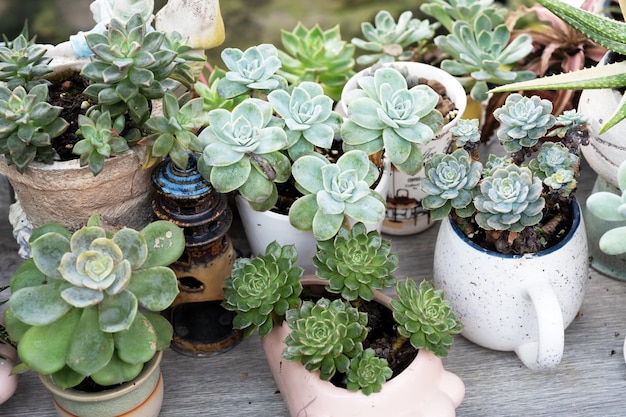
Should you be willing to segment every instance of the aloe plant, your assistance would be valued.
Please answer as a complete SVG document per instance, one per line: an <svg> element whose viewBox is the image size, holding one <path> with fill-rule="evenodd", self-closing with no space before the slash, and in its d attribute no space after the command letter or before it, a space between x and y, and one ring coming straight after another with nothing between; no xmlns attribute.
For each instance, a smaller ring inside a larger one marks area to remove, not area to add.
<svg viewBox="0 0 626 417"><path fill-rule="evenodd" d="M11 296L4 316L9 334L18 344L18 354L22 362L18 367L20 372L28 370L51 376L55 384L63 388L75 386L88 376L98 384L109 386L133 379L157 351L168 347L172 336L172 328L168 321L157 313L171 305L178 292L178 283L175 273L166 266L177 260L184 250L185 239L182 229L168 221L153 222L140 231L125 228L109 235L100 225L99 216L93 215L86 226L73 233L59 225L49 224L35 230L31 238L32 257L21 265L11 279Z"/></svg>
<svg viewBox="0 0 626 417"><path fill-rule="evenodd" d="M626 62L617 62L569 72L524 82L505 85L494 88L491 92L498 92L528 90L575 90L609 88L619 89L626 86ZM626 23L617 21L576 7L559 0L536 0L541 4L563 20L595 42L618 54L626 54ZM611 116L602 126L599 133L602 134L614 126L626 117L626 102L622 102ZM626 11L626 4L620 0L621 10Z"/></svg>

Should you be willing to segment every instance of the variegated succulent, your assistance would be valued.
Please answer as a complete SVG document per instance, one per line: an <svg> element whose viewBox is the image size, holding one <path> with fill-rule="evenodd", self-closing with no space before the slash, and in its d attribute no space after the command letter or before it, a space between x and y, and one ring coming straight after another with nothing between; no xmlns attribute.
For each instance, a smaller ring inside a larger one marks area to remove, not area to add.
<svg viewBox="0 0 626 417"><path fill-rule="evenodd" d="M178 282L175 274L167 265L177 260L184 250L185 239L182 229L168 221L153 222L140 231L125 228L110 234L100 226L99 218L96 214L90 218L86 226L72 234L60 225L48 224L34 231L31 240L32 257L21 265L11 279L11 296L4 316L9 334L18 344L18 353L22 362L19 371L32 370L44 375L51 375L56 385L65 388L75 386L87 377L102 385L114 385L134 378L157 351L168 347L172 336L171 324L162 316L155 313L165 309L173 302L178 292Z"/></svg>

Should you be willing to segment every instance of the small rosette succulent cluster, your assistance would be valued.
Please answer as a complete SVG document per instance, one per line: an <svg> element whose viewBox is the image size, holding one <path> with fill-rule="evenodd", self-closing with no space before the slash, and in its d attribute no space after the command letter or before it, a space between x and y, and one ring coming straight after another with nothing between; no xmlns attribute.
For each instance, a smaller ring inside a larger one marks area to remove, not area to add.
<svg viewBox="0 0 626 417"><path fill-rule="evenodd" d="M75 386L88 376L99 385L112 385L133 379L157 351L168 347L172 336L172 328L167 320L157 312L164 310L173 302L178 292L178 282L175 274L167 265L177 260L184 250L185 239L182 229L167 221L153 222L140 231L124 228L111 235L100 227L99 216L92 216L87 225L72 234L59 225L45 225L35 230L31 241L32 257L21 265L11 279L12 294L4 317L11 338L17 342L22 371L31 369L43 375L51 375L56 385L65 388Z"/></svg>
<svg viewBox="0 0 626 417"><path fill-rule="evenodd" d="M0 44L0 81L3 82L8 89L12 90L18 86L21 86L28 91L37 84L45 84L48 82L41 77L53 71L48 64L53 59L45 55L47 51L46 46L34 43L34 38L29 41L26 28L14 40L8 41L5 36L5 41Z"/></svg>
<svg viewBox="0 0 626 417"><path fill-rule="evenodd" d="M535 175L539 177L545 185L562 196L568 197L576 189L577 183L575 175L579 162L579 157L559 142L545 142L541 147L535 159L531 160L528 165Z"/></svg>
<svg viewBox="0 0 626 417"><path fill-rule="evenodd" d="M300 280L304 269L295 265L298 255L293 245L280 246L275 240L267 246L265 254L252 258L238 258L234 263L231 277L225 281L224 298L223 306L228 310L238 312L233 320L233 327L244 330L244 336L248 336L258 329L260 337L267 336L275 323L280 324L288 309L299 308L301 302L299 297L302 291Z"/></svg>

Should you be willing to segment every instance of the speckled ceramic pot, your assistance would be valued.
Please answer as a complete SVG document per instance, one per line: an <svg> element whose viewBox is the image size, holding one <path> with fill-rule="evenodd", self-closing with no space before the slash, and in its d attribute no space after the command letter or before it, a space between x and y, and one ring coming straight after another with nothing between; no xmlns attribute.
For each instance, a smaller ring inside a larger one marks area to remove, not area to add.
<svg viewBox="0 0 626 417"><path fill-rule="evenodd" d="M480 247L467 239L458 228L447 219L442 221L435 247L433 273L436 287L443 289L464 326L462 335L474 343L490 349L505 351L514 351L529 369L549 369L560 363L564 346L564 331L576 316L582 303L585 289L589 274L587 240L579 205L575 203L573 207L575 218L572 228L563 240L554 247L536 254L520 256L503 255Z"/></svg>

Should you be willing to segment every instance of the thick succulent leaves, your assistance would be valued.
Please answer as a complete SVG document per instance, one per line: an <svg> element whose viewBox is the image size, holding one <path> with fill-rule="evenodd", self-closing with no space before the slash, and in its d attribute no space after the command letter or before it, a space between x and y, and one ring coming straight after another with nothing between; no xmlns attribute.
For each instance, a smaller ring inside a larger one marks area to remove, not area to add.
<svg viewBox="0 0 626 417"><path fill-rule="evenodd" d="M18 354L21 361L34 371L43 375L51 374L60 370L66 365L66 360L67 352L72 341L72 335L81 317L80 311L73 309L58 320L46 325L32 327L23 334L18 345Z"/></svg>
<svg viewBox="0 0 626 417"><path fill-rule="evenodd" d="M313 217L311 224L311 229L314 235L317 240L327 240L332 238L342 226L345 218L345 214L328 214L318 210Z"/></svg>
<svg viewBox="0 0 626 417"><path fill-rule="evenodd" d="M85 375L79 373L73 370L70 367L66 366L60 370L49 375L51 378L54 385L62 389L65 389L77 386L79 383L85 379Z"/></svg>
<svg viewBox="0 0 626 417"><path fill-rule="evenodd" d="M154 355L157 349L157 335L150 321L139 311L134 320L128 329L117 332L112 335L118 358L127 363L134 364L142 364L149 361Z"/></svg>
<svg viewBox="0 0 626 417"><path fill-rule="evenodd" d="M173 335L173 328L171 323L164 317L160 314L148 312L142 312L141 314L149 320L157 336L157 343L156 350L164 350L170 347L171 342Z"/></svg>
<svg viewBox="0 0 626 417"><path fill-rule="evenodd" d="M246 158L243 158L235 163L225 166L213 166L210 172L209 180L218 192L227 193L238 189L246 182L251 174L252 168L250 160ZM207 153L207 149L206 147L203 156L206 165L210 165L206 158Z"/></svg>
<svg viewBox="0 0 626 417"><path fill-rule="evenodd" d="M616 227L605 232L601 237L599 241L599 247L601 251L609 255L620 255L626 252L626 245L623 243L626 242L626 227Z"/></svg>
<svg viewBox="0 0 626 417"><path fill-rule="evenodd" d="M91 307L83 310L79 321L75 328L67 354L66 363L73 370L84 375L91 375L104 367L110 360L114 353L114 349L113 336L101 330L98 325L98 311L97 307Z"/></svg>
<svg viewBox="0 0 626 417"><path fill-rule="evenodd" d="M157 266L149 268L134 271L127 290L134 294L141 306L151 311L161 311L169 307L176 297L178 293L178 282L175 274L170 268L162 266Z"/></svg>
<svg viewBox="0 0 626 417"><path fill-rule="evenodd" d="M322 171L323 168L330 165L330 164L327 160L310 155L305 155L295 161L292 167L292 174L296 182L309 193L314 194L324 189L324 181Z"/></svg>
<svg viewBox="0 0 626 417"><path fill-rule="evenodd" d="M124 291L115 295L105 295L103 300L98 304L99 318L99 327L103 332L114 333L128 328L132 323L137 313L138 303L137 298L129 291Z"/></svg>
<svg viewBox="0 0 626 417"><path fill-rule="evenodd" d="M423 154L419 146L415 144L411 144L410 154L409 155L404 162L395 162L394 165L397 169L409 175L414 175L418 173L423 167Z"/></svg>
<svg viewBox="0 0 626 417"><path fill-rule="evenodd" d="M185 238L183 229L170 221L165 220L151 221L141 232L145 239L148 250L148 255L146 259L142 264L142 268L150 268L156 266L166 266L171 264L180 258L185 248Z"/></svg>
<svg viewBox="0 0 626 417"><path fill-rule="evenodd" d="M105 238L106 236L104 229L96 226L85 226L73 234L70 241L71 247L71 252L75 253L79 253L90 249L91 243L95 240L99 238Z"/></svg>
<svg viewBox="0 0 626 417"><path fill-rule="evenodd" d="M300 230L312 230L314 218L319 208L315 194L309 194L298 199L293 203L289 213L289 220L291 225Z"/></svg>
<svg viewBox="0 0 626 417"><path fill-rule="evenodd" d="M115 353L111 358L107 365L90 376L93 381L98 384L104 386L110 386L120 384L127 381L131 381L139 375L145 364L132 364L122 361Z"/></svg>
<svg viewBox="0 0 626 417"><path fill-rule="evenodd" d="M370 195L362 197L356 204L348 202L345 206L345 215L357 221L370 224L380 222L384 218L386 210L386 206L376 197Z"/></svg>
<svg viewBox="0 0 626 417"><path fill-rule="evenodd" d="M407 161L411 153L413 143L405 140L392 129L386 129L382 132L384 147L385 145L385 154L394 165L400 165Z"/></svg>
<svg viewBox="0 0 626 417"><path fill-rule="evenodd" d="M77 308L84 308L99 304L103 300L104 296L103 291L91 289L86 287L73 286L68 288L67 288L61 292L61 297L70 305Z"/></svg>
<svg viewBox="0 0 626 417"><path fill-rule="evenodd" d="M139 232L130 228L123 228L116 232L111 239L119 250L120 259L125 259L129 262L131 269L137 269L141 267L147 258L148 253L148 249L145 237Z"/></svg>
<svg viewBox="0 0 626 417"><path fill-rule="evenodd" d="M56 232L51 232L36 239L30 243L32 255L35 263L38 269L47 276L58 279L62 278L59 268L63 254L71 251L71 243L65 236Z"/></svg>
<svg viewBox="0 0 626 417"><path fill-rule="evenodd" d="M34 326L38 326L47 325L63 317L70 310L71 306L59 296L59 292L67 285L60 281L55 280L43 285L21 288L17 290L12 289L12 293L10 301L10 305L13 313L16 318L24 323Z"/></svg>
<svg viewBox="0 0 626 417"><path fill-rule="evenodd" d="M624 202L624 197L613 193L604 191L605 192L599 192L593 193L586 199L586 207L592 214L603 220L610 221L624 221L626 218L626 205Z"/></svg>

